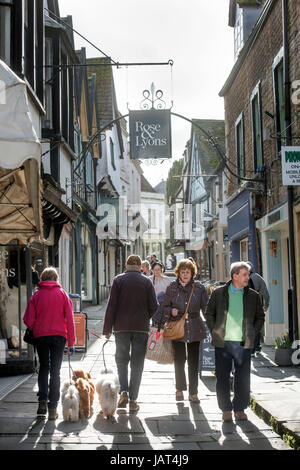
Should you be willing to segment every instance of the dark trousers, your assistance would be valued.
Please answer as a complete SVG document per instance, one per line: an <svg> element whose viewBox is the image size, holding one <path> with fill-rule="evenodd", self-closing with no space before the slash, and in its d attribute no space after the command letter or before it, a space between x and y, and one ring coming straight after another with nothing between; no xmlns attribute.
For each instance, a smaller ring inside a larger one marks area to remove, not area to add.
<svg viewBox="0 0 300 470"><path fill-rule="evenodd" d="M250 379L251 357L251 349L245 349L240 342L232 341L225 341L224 348L215 347L216 377L217 381L216 388L217 397L219 408L223 411L242 411L249 406L250 398ZM231 403L230 390L230 376L233 362L234 364L234 397Z"/></svg>
<svg viewBox="0 0 300 470"><path fill-rule="evenodd" d="M38 385L39 389L38 393L39 401L44 400L48 400L48 408L51 409L56 408L60 397L60 372L66 340L63 336L56 335L46 336L37 338L36 343L36 347L40 364L38 378ZM49 373L50 375L50 382L49 379Z"/></svg>
<svg viewBox="0 0 300 470"><path fill-rule="evenodd" d="M254 346L252 350L252 354L254 354L256 352L260 352L262 348L261 347L260 343L261 339L261 332L258 332L255 337L254 342Z"/></svg>
<svg viewBox="0 0 300 470"><path fill-rule="evenodd" d="M179 342L173 341L174 351L175 378L176 384L176 390L181 391L187 390L187 386L185 370L185 363L187 359L188 365L189 393L191 395L198 394L198 385L199 363L199 350L200 342L195 342L189 343Z"/></svg>
<svg viewBox="0 0 300 470"><path fill-rule="evenodd" d="M143 371L148 339L148 334L141 332L119 332L115 334L116 350L115 358L118 372L121 392L129 392L129 399L135 401L138 396L142 375ZM128 381L128 368L130 362L130 381Z"/></svg>

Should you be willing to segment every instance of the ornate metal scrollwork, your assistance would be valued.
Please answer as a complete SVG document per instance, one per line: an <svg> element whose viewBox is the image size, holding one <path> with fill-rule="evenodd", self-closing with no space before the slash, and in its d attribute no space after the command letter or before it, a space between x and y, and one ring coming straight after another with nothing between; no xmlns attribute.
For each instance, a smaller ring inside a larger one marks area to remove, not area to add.
<svg viewBox="0 0 300 470"><path fill-rule="evenodd" d="M159 110L160 109L164 109L166 108L166 104L164 100L162 99L163 95L163 91L161 90L155 90L155 86L153 82L151 85L151 90L144 90L143 93L144 98L141 102L140 104L140 108L144 110L155 109Z"/></svg>

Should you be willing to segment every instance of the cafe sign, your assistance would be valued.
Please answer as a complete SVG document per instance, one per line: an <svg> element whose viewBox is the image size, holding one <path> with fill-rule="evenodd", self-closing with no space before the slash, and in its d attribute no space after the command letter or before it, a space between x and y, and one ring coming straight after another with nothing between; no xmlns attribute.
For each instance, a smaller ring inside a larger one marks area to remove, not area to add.
<svg viewBox="0 0 300 470"><path fill-rule="evenodd" d="M300 146L286 146L281 148L282 160L282 177L283 185L289 186L294 185L300 185Z"/></svg>
<svg viewBox="0 0 300 470"><path fill-rule="evenodd" d="M163 159L172 157L171 144L171 117L170 110L161 110L151 109L149 110L144 110L130 111L129 116L130 138L130 149L131 159Z"/></svg>

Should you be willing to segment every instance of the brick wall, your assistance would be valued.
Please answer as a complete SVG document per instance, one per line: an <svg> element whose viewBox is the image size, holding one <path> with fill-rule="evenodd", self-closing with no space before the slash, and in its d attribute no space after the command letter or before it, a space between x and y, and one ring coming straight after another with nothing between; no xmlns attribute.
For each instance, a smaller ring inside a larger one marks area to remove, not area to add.
<svg viewBox="0 0 300 470"><path fill-rule="evenodd" d="M264 165L266 166L267 188L271 192L269 196L264 198L263 213L267 213L287 199L287 189L281 185L281 161L276 149L276 140L274 136L276 131L275 120L265 114L265 110L275 115L274 95L272 65L283 44L282 35L282 12L281 1L277 0L268 15L263 26L258 34L229 90L226 92L225 99L226 139L226 153L230 160L232 169L236 174L236 136L235 123L240 114L244 112L244 128L246 177L250 178L254 176L254 167L251 104L251 94L260 80L261 86L261 94L263 129L263 147ZM299 30L300 18L300 1L289 1L290 22L289 27L290 49L290 64L291 81L300 79L300 34ZM296 121L292 126L292 136L300 136L300 104L296 106L292 104L292 122ZM231 182L228 182L228 194L231 195L238 188L236 179L230 175ZM297 141L293 139L293 145L300 145L300 137ZM296 187L295 194L300 194L300 187Z"/></svg>

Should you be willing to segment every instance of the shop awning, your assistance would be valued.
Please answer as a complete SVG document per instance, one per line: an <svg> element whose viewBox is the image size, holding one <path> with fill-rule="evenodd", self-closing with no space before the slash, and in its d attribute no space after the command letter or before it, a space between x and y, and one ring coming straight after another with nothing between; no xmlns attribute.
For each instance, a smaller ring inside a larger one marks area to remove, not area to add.
<svg viewBox="0 0 300 470"><path fill-rule="evenodd" d="M189 246L189 249L193 251L197 251L204 250L208 247L208 241L205 237L205 239L201 239L194 242L191 242Z"/></svg>
<svg viewBox="0 0 300 470"><path fill-rule="evenodd" d="M25 243L41 237L42 221L41 201L42 189L40 173L41 145L34 129L28 103L26 85L4 62L0 60L0 244L6 244L13 239L18 239Z"/></svg>

